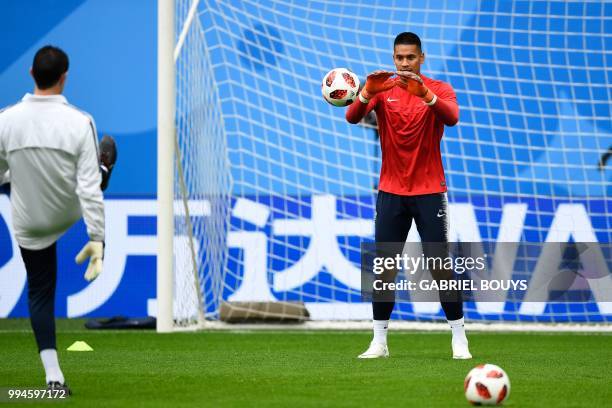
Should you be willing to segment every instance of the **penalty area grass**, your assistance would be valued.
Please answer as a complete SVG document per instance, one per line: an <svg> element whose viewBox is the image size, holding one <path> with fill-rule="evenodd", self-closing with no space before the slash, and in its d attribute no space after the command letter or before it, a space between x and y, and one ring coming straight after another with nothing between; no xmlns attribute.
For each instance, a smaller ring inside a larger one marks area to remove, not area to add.
<svg viewBox="0 0 612 408"><path fill-rule="evenodd" d="M208 331L162 334L151 331L90 331L83 329L83 320L59 319L57 323L60 364L73 393L70 400L61 403L73 406L204 406L319 407L323 406L438 407L470 407L463 395L463 380L468 371L479 363L496 363L507 372L511 381L510 397L505 407L562 407L607 406L612 399L612 335L596 333L510 333L468 332L473 360L457 361L451 359L450 332L389 331L390 359L359 360L355 357L365 350L372 338L368 331ZM42 387L44 375L28 319L0 319L0 389ZM89 352L67 352L66 347L79 340L87 342L95 351ZM48 407L49 402L39 404Z"/></svg>

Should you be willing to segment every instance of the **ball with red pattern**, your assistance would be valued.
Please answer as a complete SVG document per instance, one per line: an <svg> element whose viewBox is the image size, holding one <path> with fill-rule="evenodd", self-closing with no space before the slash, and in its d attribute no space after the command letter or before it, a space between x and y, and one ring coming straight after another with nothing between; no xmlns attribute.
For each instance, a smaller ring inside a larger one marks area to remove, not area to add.
<svg viewBox="0 0 612 408"><path fill-rule="evenodd" d="M490 364L481 364L472 369L467 375L464 381L464 390L467 400L474 405L501 405L508 397L510 393L510 382L509 378L503 369L496 365Z"/></svg>
<svg viewBox="0 0 612 408"><path fill-rule="evenodd" d="M358 94L360 82L357 76L352 72L345 68L335 68L327 73L323 78L321 90L322 89L323 98L329 103L335 106L346 106L353 103Z"/></svg>

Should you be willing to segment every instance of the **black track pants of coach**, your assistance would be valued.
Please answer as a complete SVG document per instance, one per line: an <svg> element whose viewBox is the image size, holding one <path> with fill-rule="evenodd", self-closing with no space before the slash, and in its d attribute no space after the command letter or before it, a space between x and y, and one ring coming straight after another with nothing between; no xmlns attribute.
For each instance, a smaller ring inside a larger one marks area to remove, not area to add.
<svg viewBox="0 0 612 408"><path fill-rule="evenodd" d="M413 196L401 196L385 192L379 190L376 206L375 239L377 243L402 243L406 240L414 218L423 246L425 256L440 256L440 254L428 253L427 243L448 243L447 218L447 201L445 193L441 193ZM448 291L439 293L442 307L448 320L455 320L463 317L463 307L460 291ZM388 320L391 315L395 301L373 301L373 314L374 320ZM431 270L434 279L441 279ZM439 244L433 247L440 248ZM447 252L444 256L449 256Z"/></svg>
<svg viewBox="0 0 612 408"><path fill-rule="evenodd" d="M57 264L56 243L42 250L29 250L24 248L20 248L23 260L27 271L28 289L28 301L31 323L38 347L39 351L46 349L56 349L56 343L54 306L56 285L57 269Z"/></svg>

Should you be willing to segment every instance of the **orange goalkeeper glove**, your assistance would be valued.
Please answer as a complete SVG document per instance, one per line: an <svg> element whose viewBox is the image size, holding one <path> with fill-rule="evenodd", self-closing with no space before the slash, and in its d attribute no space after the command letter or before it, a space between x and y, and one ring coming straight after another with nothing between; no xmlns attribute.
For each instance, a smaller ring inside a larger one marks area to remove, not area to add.
<svg viewBox="0 0 612 408"><path fill-rule="evenodd" d="M422 78L418 75L410 71L398 71L397 73L399 78L400 78L397 85L408 91L409 93L413 95L421 98L425 98L430 90L423 84Z"/></svg>
<svg viewBox="0 0 612 408"><path fill-rule="evenodd" d="M397 84L396 79L389 78L395 74L393 72L381 70L377 70L368 75L366 81L364 88L361 91L361 96L366 99L369 99L379 92L382 92L392 88Z"/></svg>

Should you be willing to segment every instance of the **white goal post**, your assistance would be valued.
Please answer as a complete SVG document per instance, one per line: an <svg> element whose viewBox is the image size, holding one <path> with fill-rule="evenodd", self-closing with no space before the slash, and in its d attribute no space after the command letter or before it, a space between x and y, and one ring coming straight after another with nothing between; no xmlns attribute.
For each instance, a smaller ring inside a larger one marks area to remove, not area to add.
<svg viewBox="0 0 612 408"><path fill-rule="evenodd" d="M199 201L190 201L185 180L185 172L178 138L176 120L176 63L197 11L199 0L191 1L186 17L181 23L178 39L175 44L175 15L177 7L174 0L159 0L158 5L158 188L158 249L157 268L158 272L157 285L157 332L168 332L173 330L178 323L183 326L204 324L203 302L198 274L198 258L196 253L191 216L200 212L189 209L196 203L196 207L201 207ZM177 216L181 217L186 237L183 241L188 249L186 264L177 265L176 253L177 237ZM188 303L187 311L180 312L182 302ZM178 268L188 269L177 271Z"/></svg>
<svg viewBox="0 0 612 408"><path fill-rule="evenodd" d="M173 326L172 304L173 294L173 263L174 213L173 209L174 195L174 166L175 100L175 89L174 36L175 28L174 21L174 0L158 0L158 74L157 127L158 131L157 188L158 215L157 220L158 251L157 256L157 332L172 332Z"/></svg>
<svg viewBox="0 0 612 408"><path fill-rule="evenodd" d="M197 15L199 0L183 1L162 0L158 4L159 12L158 75L158 255L157 303L158 331L165 332L180 328L202 326L205 320L205 302L211 304L219 301L224 267L225 233L229 219L224 209L229 205L231 184L226 176L229 170L224 149L224 137L218 133L223 125L218 109L213 109L216 96L215 83L203 50L203 31ZM187 50L183 46L186 42L191 46Z"/></svg>

